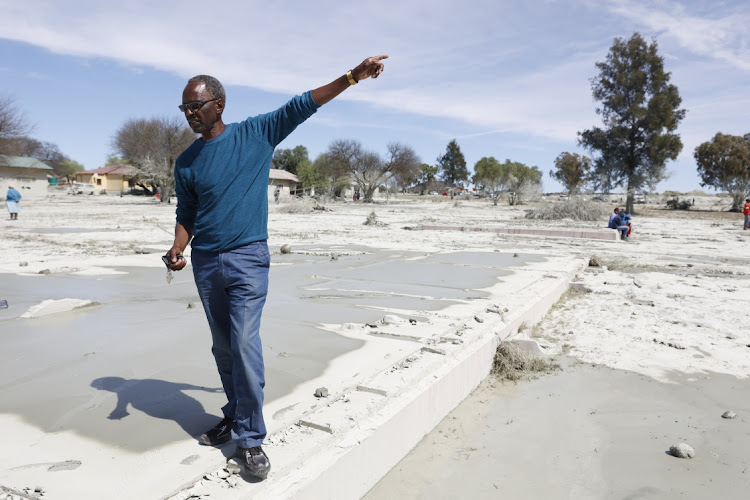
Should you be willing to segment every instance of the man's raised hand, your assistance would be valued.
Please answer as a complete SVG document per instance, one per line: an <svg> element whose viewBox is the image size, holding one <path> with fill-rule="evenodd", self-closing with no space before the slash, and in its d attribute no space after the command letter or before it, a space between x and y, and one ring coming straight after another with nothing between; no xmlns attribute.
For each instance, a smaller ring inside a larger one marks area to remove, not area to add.
<svg viewBox="0 0 750 500"><path fill-rule="evenodd" d="M376 78L383 72L384 68L383 60L388 58L388 55L380 55L378 56L370 57L366 59L355 68L352 70L352 74L357 81L360 81L369 77Z"/></svg>

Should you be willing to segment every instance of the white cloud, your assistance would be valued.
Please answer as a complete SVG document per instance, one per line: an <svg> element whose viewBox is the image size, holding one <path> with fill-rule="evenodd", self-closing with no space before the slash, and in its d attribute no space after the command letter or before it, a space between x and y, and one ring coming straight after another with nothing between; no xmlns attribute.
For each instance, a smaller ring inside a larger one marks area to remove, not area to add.
<svg viewBox="0 0 750 500"><path fill-rule="evenodd" d="M714 4L708 3L709 13L701 16L690 14L686 5L675 2L641 2L630 0L615 0L610 3L611 10L615 13L640 24L650 30L664 35L677 41L679 45L695 54L721 60L745 71L750 71L750 52L748 48L747 27L750 22L750 7L746 4L733 9L716 9Z"/></svg>
<svg viewBox="0 0 750 500"><path fill-rule="evenodd" d="M422 115L454 118L495 130L510 130L559 139L569 138L592 112L587 79L594 70L591 60L554 61L545 71L532 71L518 65L539 66L543 56L524 53L524 43L519 43L527 11L493 1L475 1L467 8L464 2L448 1L437 4L406 0L381 3L324 1L312 3L224 2L210 6L196 2L43 2L30 0L5 6L6 14L0 20L0 31L3 37L38 45L58 53L89 57L111 58L130 65L156 68L187 77L197 73L217 74L226 84L244 85L270 91L291 93L323 84L358 63L363 56L386 51L391 57L381 80L364 91L347 93L345 97ZM550 114L563 119L549 120Z"/></svg>
<svg viewBox="0 0 750 500"><path fill-rule="evenodd" d="M596 74L595 61L603 60L614 36L627 36L640 29L647 38L655 34L690 113L680 128L686 147L682 157L688 158L688 150L717 132L739 129L747 122L748 103L739 99L750 67L746 30L750 16L750 6L689 5L672 1L613 0L603 3L590 0L512 2L491 0L425 2L421 0L282 2L262 2L258 0L205 2L168 0L119 2L47 0L1 0L0 37L36 45L60 54L80 56L82 64L89 58L106 58L120 62L135 71L154 68L184 77L204 72L218 76L225 83L290 94L323 84L357 64L364 56L389 53L385 74L375 83L347 92L341 97L419 116L455 119L471 126L446 131L448 119L433 127L431 120L392 124L373 120L370 127L419 128L452 137L510 136L523 137L524 144L536 145L538 137L555 144L574 144L577 132L598 123L588 80Z"/></svg>

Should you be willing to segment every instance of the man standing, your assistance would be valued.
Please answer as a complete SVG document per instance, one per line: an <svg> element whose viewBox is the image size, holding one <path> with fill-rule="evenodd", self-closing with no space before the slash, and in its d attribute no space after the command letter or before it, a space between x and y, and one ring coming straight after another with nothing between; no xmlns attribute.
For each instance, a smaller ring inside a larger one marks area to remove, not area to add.
<svg viewBox="0 0 750 500"><path fill-rule="evenodd" d="M747 198L743 208L744 219L744 223L743 230L745 230L750 229L750 198Z"/></svg>
<svg viewBox="0 0 750 500"><path fill-rule="evenodd" d="M259 334L261 315L266 298L270 260L267 244L268 190L269 170L275 146L321 107L351 86L366 78L377 78L383 71L386 54L367 59L329 84L295 97L276 111L225 125L222 120L226 99L224 88L219 81L207 74L191 78L184 89L180 107L192 129L201 136L177 158L175 170L176 192L178 201L174 243L166 255L172 263L169 269L180 270L187 265L182 253L191 240L194 277L212 334L213 342L212 350L228 402L222 409L225 418L199 438L203 445L218 445L233 439L237 447L234 459L252 476L265 478L270 470L270 462L261 447L266 431L262 411L265 380L261 340Z"/></svg>

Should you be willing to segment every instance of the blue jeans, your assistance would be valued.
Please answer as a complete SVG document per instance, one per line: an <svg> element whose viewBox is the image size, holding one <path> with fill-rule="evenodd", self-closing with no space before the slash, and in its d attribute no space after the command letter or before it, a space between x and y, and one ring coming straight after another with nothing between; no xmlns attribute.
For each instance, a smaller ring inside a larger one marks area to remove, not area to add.
<svg viewBox="0 0 750 500"><path fill-rule="evenodd" d="M262 413L263 391L265 384L262 345L259 333L262 310L267 296L270 258L266 241L258 241L238 248L223 252L192 251L192 261L196 285L206 314L213 338L212 352L215 358L221 380L228 402L222 409L225 416L236 420L232 433L236 446L244 448L260 446L267 433Z"/></svg>
<svg viewBox="0 0 750 500"><path fill-rule="evenodd" d="M623 239L627 239L627 234L630 228L629 226L625 225L621 226L617 226L616 228L617 230L622 232L622 235L621 235Z"/></svg>

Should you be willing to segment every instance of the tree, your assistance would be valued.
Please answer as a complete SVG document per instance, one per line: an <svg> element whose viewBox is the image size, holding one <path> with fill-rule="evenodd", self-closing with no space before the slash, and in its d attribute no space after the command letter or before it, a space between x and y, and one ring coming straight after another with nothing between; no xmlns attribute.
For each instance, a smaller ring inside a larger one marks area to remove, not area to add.
<svg viewBox="0 0 750 500"><path fill-rule="evenodd" d="M387 145L388 155L386 160L382 159L378 154L364 150L360 142L348 139L350 140L336 140L331 143L326 154L327 170L340 172L347 171L360 189L364 202L371 202L374 192L386 179L389 174L400 174L417 169L420 161L415 152L409 147L399 143L391 143Z"/></svg>
<svg viewBox="0 0 750 500"><path fill-rule="evenodd" d="M522 204L524 199L532 192L541 188L542 173L536 165L531 167L519 162L515 162L508 159L500 166L500 173L501 184L508 192L508 201L510 205Z"/></svg>
<svg viewBox="0 0 750 500"><path fill-rule="evenodd" d="M653 187L660 181L666 178L666 161L676 159L682 148L680 137L675 132L679 123L685 117L685 109L679 109L681 101L677 86L670 84L670 73L664 71L663 58L658 55L658 46L654 39L650 45L636 32L628 41L616 37L605 62L595 63L600 72L592 81L593 98L602 104L595 111L602 117L603 128L595 127L578 134L579 144L591 151L599 151L599 157L595 159L592 179L595 184L601 184L604 175L609 176L611 185L617 186L625 184L627 192L627 212L632 213L635 192L645 186Z"/></svg>
<svg viewBox="0 0 750 500"><path fill-rule="evenodd" d="M329 195L335 197L341 197L345 189L351 186L351 176L347 165L340 162L333 162L327 153L322 153L314 160L313 165L319 173L319 182L317 185Z"/></svg>
<svg viewBox="0 0 750 500"><path fill-rule="evenodd" d="M56 176L61 177L66 177L70 171L66 163L71 160L64 155L56 144L47 141L41 142L31 139L38 144L35 150L29 155L41 161L52 168Z"/></svg>
<svg viewBox="0 0 750 500"><path fill-rule="evenodd" d="M401 143L392 142L387 145L386 176L392 177L398 187L403 191L414 182L419 172L421 160L417 155L412 148Z"/></svg>
<svg viewBox="0 0 750 500"><path fill-rule="evenodd" d="M105 163L105 166L117 165L123 164L127 164L129 163L127 159L120 157L116 155L110 155L107 159Z"/></svg>
<svg viewBox="0 0 750 500"><path fill-rule="evenodd" d="M32 132L33 128L30 124L21 110L16 103L14 98L8 96L0 97L0 154L13 155L18 154L11 149L14 147L14 142L26 136Z"/></svg>
<svg viewBox="0 0 750 500"><path fill-rule="evenodd" d="M455 139L447 145L445 154L437 158L437 166L440 172L440 177L443 182L452 187L461 186L468 180L469 176L464 156L459 147Z"/></svg>
<svg viewBox="0 0 750 500"><path fill-rule="evenodd" d="M6 144L6 154L34 158L44 163L52 168L54 174L58 177L66 177L69 175L68 168L65 163L71 160L61 152L59 147L55 144L47 141L42 141L26 136L22 136L14 139Z"/></svg>
<svg viewBox="0 0 750 500"><path fill-rule="evenodd" d="M324 180L317 164L312 162L308 162L299 166L296 174L300 180L300 184L303 190L316 187L321 186Z"/></svg>
<svg viewBox="0 0 750 500"><path fill-rule="evenodd" d="M136 170L135 182L144 187L149 185L153 188L162 187L162 201L169 201L174 191L174 174L175 162L180 153L186 149L194 141L196 136L180 117L162 117L149 119L128 119L116 132L113 144L116 151L125 158Z"/></svg>
<svg viewBox="0 0 750 500"><path fill-rule="evenodd" d="M549 174L551 178L556 180L563 184L570 195L578 194L580 188L586 181L593 162L590 158L573 153L563 152L555 160L555 170L550 170Z"/></svg>
<svg viewBox="0 0 750 500"><path fill-rule="evenodd" d="M298 171L300 167L305 167L311 163L306 146L299 145L292 149L279 149L274 152L273 159L274 168L284 170L293 174L298 175Z"/></svg>
<svg viewBox="0 0 750 500"><path fill-rule="evenodd" d="M744 136L734 136L717 133L711 141L705 142L698 146L694 153L702 186L709 186L727 191L732 197L733 201L731 211L740 211L743 201L750 192L750 133Z"/></svg>
<svg viewBox="0 0 750 500"><path fill-rule="evenodd" d="M491 196L494 205L496 206L506 180L504 177L504 170L500 162L493 157L483 157L474 166L475 173L474 180L474 185L481 185L482 189Z"/></svg>
<svg viewBox="0 0 750 500"><path fill-rule="evenodd" d="M35 158L51 167L55 175L59 177L68 177L72 174L69 163L75 163L62 153L59 147L54 143L46 141L40 141L29 136L34 128L27 120L13 98L7 97L0 97L0 154Z"/></svg>
<svg viewBox="0 0 750 500"><path fill-rule="evenodd" d="M425 163L421 163L418 168L417 178L416 181L419 187L420 195L424 195L426 191L430 190L436 182L438 167L429 165Z"/></svg>
<svg viewBox="0 0 750 500"><path fill-rule="evenodd" d="M66 160L62 162L58 175L66 178L70 182L72 179L76 172L80 172L85 170L83 165L72 160Z"/></svg>

